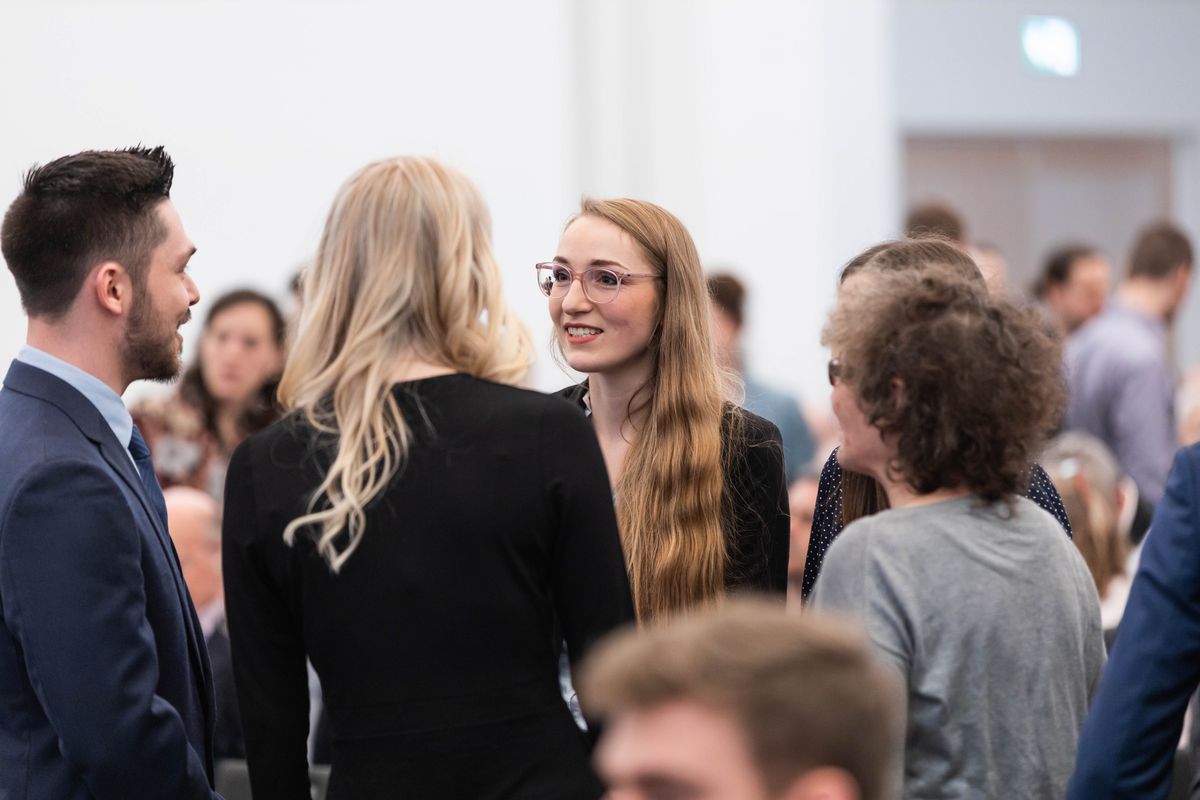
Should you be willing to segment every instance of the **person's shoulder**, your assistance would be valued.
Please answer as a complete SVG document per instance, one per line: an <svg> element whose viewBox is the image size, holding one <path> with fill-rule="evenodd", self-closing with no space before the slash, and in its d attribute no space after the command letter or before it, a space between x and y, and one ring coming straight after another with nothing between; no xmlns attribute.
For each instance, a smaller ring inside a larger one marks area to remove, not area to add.
<svg viewBox="0 0 1200 800"><path fill-rule="evenodd" d="M1026 496L1016 495L1011 500L1012 518L1018 524L1040 531L1044 530L1054 535L1055 541L1064 540L1069 544L1070 540L1063 536L1061 526L1051 512L1036 501Z"/></svg>
<svg viewBox="0 0 1200 800"><path fill-rule="evenodd" d="M259 431L248 436L238 449L253 452L261 451L265 452L274 450L281 446L306 446L322 435L317 427L301 411L292 411Z"/></svg>
<svg viewBox="0 0 1200 800"><path fill-rule="evenodd" d="M882 512L855 520L845 527L827 548L821 573L823 577L830 573L831 568L835 573L840 569L850 568L871 571L871 564L880 552L885 552L890 548L882 541L888 537L889 526L879 524L879 517L888 512Z"/></svg>
<svg viewBox="0 0 1200 800"><path fill-rule="evenodd" d="M550 393L550 396L567 402L572 406L581 410L586 410L586 405L583 398L587 395L588 389L586 382L567 386L559 390Z"/></svg>
<svg viewBox="0 0 1200 800"><path fill-rule="evenodd" d="M773 443L778 444L783 441L779 429L773 422L746 409L732 404L725 404L725 414L727 420L739 418L743 442L749 447L759 446Z"/></svg>
<svg viewBox="0 0 1200 800"><path fill-rule="evenodd" d="M838 539L839 542L845 542L849 545L867 549L878 546L881 539L885 539L896 531L900 526L890 518L894 516L889 508L857 519L846 525Z"/></svg>
<svg viewBox="0 0 1200 800"><path fill-rule="evenodd" d="M1042 554L1040 561L1048 565L1060 575L1065 575L1072 579L1077 593L1086 596L1095 596L1095 584L1079 549L1070 539L1064 536L1060 523L1051 513L1027 497L1014 497L1012 508L1012 523L1019 527L1021 538L1027 542L1034 542L1036 547L1040 547Z"/></svg>
<svg viewBox="0 0 1200 800"><path fill-rule="evenodd" d="M552 421L557 420L579 421L585 418L581 401L577 401L573 392L577 391L582 394L581 387L572 387L549 393L523 387L489 381L485 379L467 377L471 387L481 402L486 404L490 412L494 413L523 416L534 416Z"/></svg>
<svg viewBox="0 0 1200 800"><path fill-rule="evenodd" d="M820 473L820 481L823 485L827 482L834 484L840 481L842 471L838 457L839 448L835 447L830 453L822 467Z"/></svg>
<svg viewBox="0 0 1200 800"><path fill-rule="evenodd" d="M122 481L115 469L102 458L89 456L86 452L54 452L42 458L23 459L22 463L0 473L0 538L14 533L9 527L10 515L21 509L38 517L77 516L81 513L93 514L105 509L121 509L129 504L121 489ZM123 529L112 533L117 536L128 532Z"/></svg>
<svg viewBox="0 0 1200 800"><path fill-rule="evenodd" d="M463 374L450 377L439 389L439 402L445 401L445 408L448 415L464 424L496 436L506 437L540 429L548 435L569 431L592 433L582 404L573 402L562 391L549 394L531 389Z"/></svg>
<svg viewBox="0 0 1200 800"><path fill-rule="evenodd" d="M1145 322L1137 318L1125 309L1114 307L1106 310L1086 323L1068 338L1065 349L1068 361L1094 361L1108 363L1115 367L1132 367L1149 362L1161 361L1164 356L1163 343L1147 326Z"/></svg>
<svg viewBox="0 0 1200 800"><path fill-rule="evenodd" d="M255 481L277 479L267 477L289 474L309 463L314 456L323 451L336 452L336 435L321 430L301 411L293 410L261 430L248 436L234 450L230 457L227 478L229 474L245 479L250 469L255 476Z"/></svg>
<svg viewBox="0 0 1200 800"><path fill-rule="evenodd" d="M73 417L53 403L39 398L7 390L0 390L0 430L4 430L4 436L0 437L0 464L7 471L32 468L43 462L81 458L97 464L104 462L97 448L82 431Z"/></svg>
<svg viewBox="0 0 1200 800"><path fill-rule="evenodd" d="M1179 449L1176 459L1186 462L1192 470L1194 475L1200 475L1200 442L1198 442Z"/></svg>

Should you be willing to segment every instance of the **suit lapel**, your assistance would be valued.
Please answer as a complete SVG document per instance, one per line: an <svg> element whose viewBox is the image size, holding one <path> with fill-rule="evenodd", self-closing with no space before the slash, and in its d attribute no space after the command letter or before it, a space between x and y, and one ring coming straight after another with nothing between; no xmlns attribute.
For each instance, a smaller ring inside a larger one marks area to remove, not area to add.
<svg viewBox="0 0 1200 800"><path fill-rule="evenodd" d="M135 494L151 524L157 541L170 567L177 594L189 634L189 649L197 674L201 676L202 684L200 695L205 708L207 727L211 728L212 723L211 670L203 644L202 630L186 587L176 550L154 504L150 499L127 450L118 443L111 429L105 422L103 433L107 433L107 437L102 436L99 444L102 455Z"/></svg>
<svg viewBox="0 0 1200 800"><path fill-rule="evenodd" d="M205 709L206 723L210 739L213 722L213 706L211 670L203 644L202 630L191 602L175 549L159 515L148 496L127 449L118 442L114 433L97 408L71 385L45 371L14 360L4 380L4 387L41 399L53 405L69 416L83 434L97 445L104 459L136 496L150 522L156 540L168 563L188 634L189 653L202 683L200 697Z"/></svg>

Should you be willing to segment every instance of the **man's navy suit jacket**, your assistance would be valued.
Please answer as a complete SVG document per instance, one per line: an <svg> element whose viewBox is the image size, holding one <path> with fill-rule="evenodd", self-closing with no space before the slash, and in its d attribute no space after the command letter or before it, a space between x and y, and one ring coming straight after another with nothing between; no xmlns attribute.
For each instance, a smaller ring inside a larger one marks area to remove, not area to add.
<svg viewBox="0 0 1200 800"><path fill-rule="evenodd" d="M1138 569L1106 669L1080 739L1077 763L1068 791L1070 800L1100 800L1104 798L1166 798L1171 784L1171 769L1189 697L1200 681L1200 444L1179 450L1143 545Z"/></svg>
<svg viewBox="0 0 1200 800"><path fill-rule="evenodd" d="M14 361L0 391L0 800L102 798L212 798L213 703L210 670L202 634L165 526L148 497L129 454L96 407L71 385L40 369Z"/></svg>

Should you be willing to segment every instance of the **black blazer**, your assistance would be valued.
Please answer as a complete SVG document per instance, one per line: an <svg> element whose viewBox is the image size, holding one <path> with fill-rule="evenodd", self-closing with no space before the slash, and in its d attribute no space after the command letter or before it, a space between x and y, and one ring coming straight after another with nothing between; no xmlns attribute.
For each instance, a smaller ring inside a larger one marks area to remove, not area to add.
<svg viewBox="0 0 1200 800"><path fill-rule="evenodd" d="M213 755L215 762L224 759L245 760L245 750L237 701L228 633L223 622L205 639L212 669L215 703L215 714L213 748Z"/></svg>
<svg viewBox="0 0 1200 800"><path fill-rule="evenodd" d="M557 619L573 659L582 658L598 638L635 617L602 457L584 415L555 398L462 375L452 375L399 384L392 390L412 431L412 442L402 471L368 507L364 539L339 572L333 574L306 533L289 548L282 539L285 525L304 512L332 456L334 442L294 416L249 439L235 452L228 471L223 543L227 613L251 781L256 800L308 797L306 754L308 719L307 654L320 678L333 741L329 798L597 798L602 790L589 765L589 744L572 719L559 691Z"/></svg>
<svg viewBox="0 0 1200 800"><path fill-rule="evenodd" d="M723 447L733 449L727 481L730 491L725 499L733 524L730 534L730 562L727 566L726 589L731 592L744 591L782 593L786 592L788 562L790 550L790 515L781 434L774 424L764 418L727 403L722 427ZM555 393L577 407L586 410L584 399L588 388L586 383L568 387ZM742 438L732 442L727 422L734 412L740 413L744 422Z"/></svg>
<svg viewBox="0 0 1200 800"><path fill-rule="evenodd" d="M211 798L213 707L210 669L200 630L168 533L146 494L130 457L95 406L69 384L40 369L14 361L0 391L0 629L0 795L24 798Z"/></svg>

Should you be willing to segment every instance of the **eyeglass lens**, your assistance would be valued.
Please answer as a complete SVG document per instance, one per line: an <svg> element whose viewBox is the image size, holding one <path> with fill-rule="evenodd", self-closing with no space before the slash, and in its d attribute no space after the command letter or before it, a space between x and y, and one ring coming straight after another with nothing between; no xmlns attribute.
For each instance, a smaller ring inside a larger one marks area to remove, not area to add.
<svg viewBox="0 0 1200 800"><path fill-rule="evenodd" d="M601 268L593 268L583 272L580 277L584 292L589 300L599 303L608 302L615 298L621 284L620 276L614 271ZM539 285L543 293L552 298L560 298L567 295L576 273L565 265L539 265L537 269Z"/></svg>

